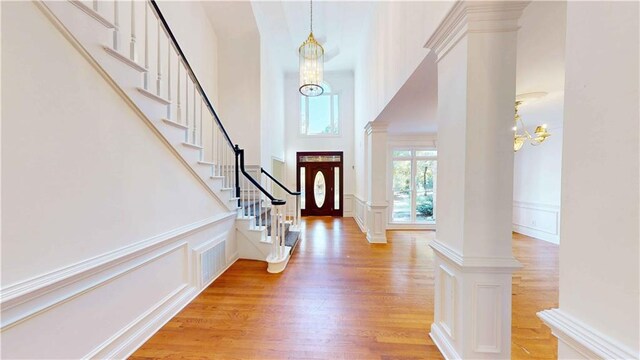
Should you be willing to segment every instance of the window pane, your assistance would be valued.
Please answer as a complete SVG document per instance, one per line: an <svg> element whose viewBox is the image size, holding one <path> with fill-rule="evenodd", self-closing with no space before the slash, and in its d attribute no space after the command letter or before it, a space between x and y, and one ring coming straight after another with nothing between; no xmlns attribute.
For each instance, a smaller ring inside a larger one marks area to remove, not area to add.
<svg viewBox="0 0 640 360"><path fill-rule="evenodd" d="M416 150L416 156L419 157L436 157L437 155L437 151L435 150Z"/></svg>
<svg viewBox="0 0 640 360"><path fill-rule="evenodd" d="M411 160L397 160L393 162L393 205L392 220L394 221L407 222L411 220Z"/></svg>
<svg viewBox="0 0 640 360"><path fill-rule="evenodd" d="M300 133L302 134L306 134L307 130L307 123L306 112L307 114L306 105L306 99L308 99L304 96L300 96Z"/></svg>
<svg viewBox="0 0 640 360"><path fill-rule="evenodd" d="M416 198L416 222L434 222L434 176L436 172L436 160L416 160L416 176L415 180Z"/></svg>
<svg viewBox="0 0 640 360"><path fill-rule="evenodd" d="M340 168L338 167L334 167L334 209L339 211L340 207Z"/></svg>
<svg viewBox="0 0 640 360"><path fill-rule="evenodd" d="M320 171L318 171L315 176L314 183L314 197L315 203L318 208L322 208L325 201L326 187L324 174Z"/></svg>
<svg viewBox="0 0 640 360"><path fill-rule="evenodd" d="M392 156L395 157L411 157L411 151L409 150L395 150L392 152Z"/></svg>
<svg viewBox="0 0 640 360"><path fill-rule="evenodd" d="M339 133L339 102L338 95L332 95L333 97L333 126L332 133L336 135Z"/></svg>
<svg viewBox="0 0 640 360"><path fill-rule="evenodd" d="M300 193L301 191L300 198L301 209L305 209L305 197L306 193L305 188L305 179L306 171L305 167L301 167L300 170L300 177L299 181L300 185Z"/></svg>

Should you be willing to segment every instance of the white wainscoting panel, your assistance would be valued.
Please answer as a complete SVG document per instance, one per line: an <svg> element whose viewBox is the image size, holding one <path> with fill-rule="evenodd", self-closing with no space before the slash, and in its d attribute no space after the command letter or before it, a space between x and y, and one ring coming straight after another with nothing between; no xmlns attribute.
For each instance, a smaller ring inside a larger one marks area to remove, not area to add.
<svg viewBox="0 0 640 360"><path fill-rule="evenodd" d="M344 194L343 203L343 217L355 217L354 206L354 200L355 198L353 194Z"/></svg>
<svg viewBox="0 0 640 360"><path fill-rule="evenodd" d="M366 232L366 210L367 212L366 202L356 195L353 195L354 200L354 204L355 210L354 217L359 227L362 232Z"/></svg>
<svg viewBox="0 0 640 360"><path fill-rule="evenodd" d="M194 298L204 287L194 281L203 270L193 265L193 248L200 249L205 253L209 249L221 249L221 256L215 258L225 263L217 265L211 281L235 261L237 256L225 262L225 245L235 242L235 213L228 213L206 219L105 254L101 256L1 289L2 338L3 342L2 358L125 358Z"/></svg>
<svg viewBox="0 0 640 360"><path fill-rule="evenodd" d="M501 353L501 323L501 294L502 292L500 284L492 284L480 283L475 285L472 296L474 303L475 309L473 313L474 318L474 347L476 352L481 353Z"/></svg>
<svg viewBox="0 0 640 360"><path fill-rule="evenodd" d="M525 202L514 201L513 208L513 231L539 239L558 244L559 240L560 210L559 206L553 205Z"/></svg>

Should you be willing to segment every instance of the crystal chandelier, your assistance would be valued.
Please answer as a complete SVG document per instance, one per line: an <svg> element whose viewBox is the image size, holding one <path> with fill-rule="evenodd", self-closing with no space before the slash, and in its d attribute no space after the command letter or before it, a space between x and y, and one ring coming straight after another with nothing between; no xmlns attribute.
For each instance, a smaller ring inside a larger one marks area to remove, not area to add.
<svg viewBox="0 0 640 360"><path fill-rule="evenodd" d="M526 100L539 98L547 94L545 93L529 93L527 94L519 95L516 100L515 105L514 125L512 129L514 132L514 153L520 150L526 141L529 141L531 145L535 146L539 145L552 135L547 131L547 125L543 124L535 127L534 135L532 135L527 131L524 123L518 112L519 106ZM519 132L519 127L521 127L522 132Z"/></svg>
<svg viewBox="0 0 640 360"><path fill-rule="evenodd" d="M312 0L310 0L310 33L308 37L299 48L299 60L300 86L299 90L302 95L310 97L320 95L325 91L321 85L323 78L324 49L317 41L314 37L313 32L313 9Z"/></svg>

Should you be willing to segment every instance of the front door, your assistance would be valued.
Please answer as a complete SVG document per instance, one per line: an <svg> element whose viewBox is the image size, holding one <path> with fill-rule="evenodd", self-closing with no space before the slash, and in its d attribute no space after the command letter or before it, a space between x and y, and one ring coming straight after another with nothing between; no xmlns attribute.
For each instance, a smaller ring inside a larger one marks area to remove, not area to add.
<svg viewBox="0 0 640 360"><path fill-rule="evenodd" d="M298 153L298 159L297 163L298 173L298 191L300 191L302 196L301 212L302 216L342 216L342 152L322 153L306 153Z"/></svg>

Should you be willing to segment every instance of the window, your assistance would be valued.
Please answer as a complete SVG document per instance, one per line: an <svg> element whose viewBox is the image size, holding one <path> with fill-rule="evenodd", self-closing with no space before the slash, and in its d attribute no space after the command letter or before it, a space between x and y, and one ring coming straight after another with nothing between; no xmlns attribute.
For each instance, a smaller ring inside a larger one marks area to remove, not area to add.
<svg viewBox="0 0 640 360"><path fill-rule="evenodd" d="M436 157L438 153L434 150L410 149L393 149L392 154L392 162L391 166L392 176L392 189L393 198L391 216L392 222L401 223L435 223L435 199L437 164Z"/></svg>
<svg viewBox="0 0 640 360"><path fill-rule="evenodd" d="M339 95L336 93L332 93L331 88L328 84L323 83L324 92L321 96L311 97L301 96L300 110L301 108L300 134L310 136L334 136L339 135L340 131L339 120Z"/></svg>

